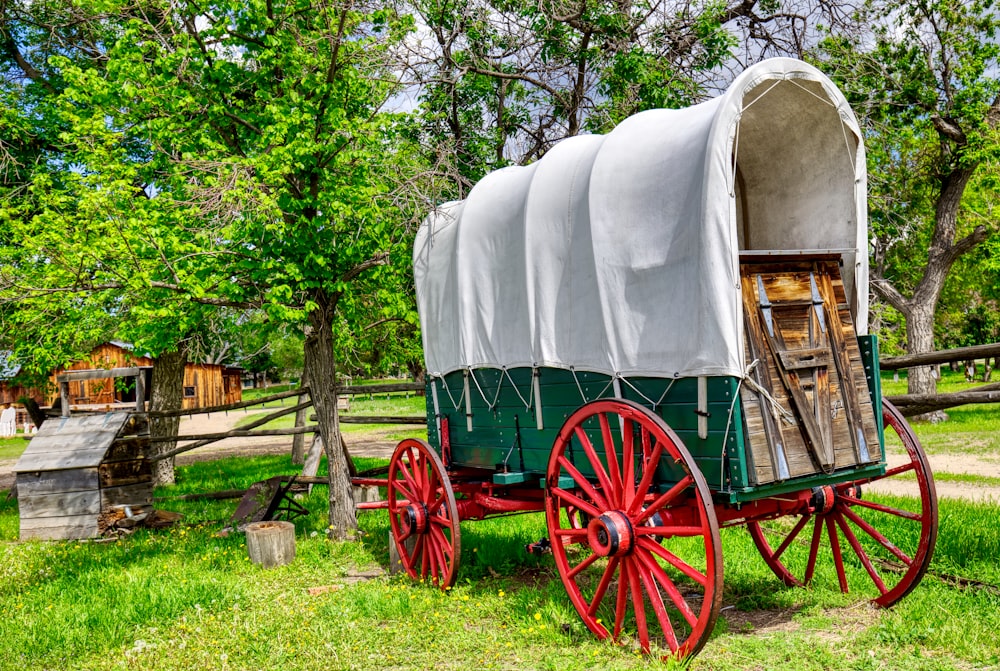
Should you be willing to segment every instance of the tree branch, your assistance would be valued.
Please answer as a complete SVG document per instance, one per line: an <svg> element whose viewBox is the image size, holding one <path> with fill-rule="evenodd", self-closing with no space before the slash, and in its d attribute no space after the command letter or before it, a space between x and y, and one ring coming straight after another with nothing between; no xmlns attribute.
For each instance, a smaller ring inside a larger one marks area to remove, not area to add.
<svg viewBox="0 0 1000 671"><path fill-rule="evenodd" d="M341 280L346 283L355 279L363 273L371 268L383 265L387 265L389 260L389 256L388 252L382 252L348 270L342 277Z"/></svg>
<svg viewBox="0 0 1000 671"><path fill-rule="evenodd" d="M870 282L872 289L881 297L894 308L905 315L909 306L909 302L888 280L881 278L873 278Z"/></svg>

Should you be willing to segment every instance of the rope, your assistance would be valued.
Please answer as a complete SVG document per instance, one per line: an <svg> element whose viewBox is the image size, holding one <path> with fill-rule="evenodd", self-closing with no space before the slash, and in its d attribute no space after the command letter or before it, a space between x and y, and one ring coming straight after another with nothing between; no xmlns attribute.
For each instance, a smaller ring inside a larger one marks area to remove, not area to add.
<svg viewBox="0 0 1000 671"><path fill-rule="evenodd" d="M795 425L796 422L794 414L782 406L769 392L754 381L749 375L756 366L761 362L758 358L747 367L742 379L748 388L765 398L774 411L789 425Z"/></svg>
<svg viewBox="0 0 1000 671"><path fill-rule="evenodd" d="M457 404L447 384L445 377L442 376L438 378L441 382L442 386L445 390L452 404L455 411L458 411L464 400L464 388L461 396L460 394Z"/></svg>
<svg viewBox="0 0 1000 671"><path fill-rule="evenodd" d="M651 409L655 412L656 410L662 403L676 381L677 377L672 379L658 400L654 402L651 398L647 396L635 386L625 377L620 377L627 385L648 403L651 405Z"/></svg>
<svg viewBox="0 0 1000 671"><path fill-rule="evenodd" d="M724 463L725 455L731 426L736 403L740 396L741 388L745 378L739 378L733 400L731 404L722 443L722 450L720 454L720 463ZM720 491L724 490L725 480L725 473L724 469L720 468ZM757 360L747 369L747 374L757 364Z"/></svg>
<svg viewBox="0 0 1000 671"><path fill-rule="evenodd" d="M518 397L525 406L526 411L529 412L532 410L532 403L534 388L533 384L530 385L529 397L527 402L516 386L506 367L502 367L503 375L506 375Z"/></svg>
<svg viewBox="0 0 1000 671"><path fill-rule="evenodd" d="M576 375L575 368L571 367L570 366L570 370L573 376L574 381L576 385L584 403L588 403L589 400L584 393L582 388Z"/></svg>
<svg viewBox="0 0 1000 671"><path fill-rule="evenodd" d="M796 78L789 78L781 81L787 81L793 84L802 90L808 93L819 100L832 107L838 107L831 99L821 97L806 87L801 85Z"/></svg>
<svg viewBox="0 0 1000 671"><path fill-rule="evenodd" d="M579 392L584 403L590 402L583 390L576 374L575 368L569 367ZM617 374L612 377L602 390L597 395L594 400L603 398L606 391L613 386L614 382L619 376Z"/></svg>
<svg viewBox="0 0 1000 671"><path fill-rule="evenodd" d="M502 375L498 384L497 390L492 403L488 401L485 394L476 377L473 369L469 367L469 373L484 402L488 405L489 410L493 412L497 404L502 386L503 377Z"/></svg>

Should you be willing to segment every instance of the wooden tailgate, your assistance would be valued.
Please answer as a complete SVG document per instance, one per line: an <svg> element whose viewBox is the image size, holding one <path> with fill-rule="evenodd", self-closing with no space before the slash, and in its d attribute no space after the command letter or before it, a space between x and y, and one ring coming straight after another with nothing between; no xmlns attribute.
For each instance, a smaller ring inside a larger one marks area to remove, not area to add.
<svg viewBox="0 0 1000 671"><path fill-rule="evenodd" d="M744 307L746 361L758 361L740 395L746 419L750 480L756 485L809 475L827 473L880 461L881 453L876 424L859 348L836 256L789 258L741 257L741 278Z"/></svg>

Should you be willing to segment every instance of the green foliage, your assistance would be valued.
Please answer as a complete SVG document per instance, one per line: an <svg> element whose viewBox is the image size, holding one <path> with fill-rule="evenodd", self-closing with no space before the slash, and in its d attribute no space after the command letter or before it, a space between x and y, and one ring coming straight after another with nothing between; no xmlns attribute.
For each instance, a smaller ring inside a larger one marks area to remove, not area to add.
<svg viewBox="0 0 1000 671"><path fill-rule="evenodd" d="M956 335L965 314L985 300L995 299L1000 277L984 260L993 257L988 251L996 248L998 228L995 208L998 159L1000 155L1000 81L994 76L1000 63L996 6L992 0L957 3L939 1L873 0L864 4L856 16L856 30L828 34L816 56L844 91L865 127L869 185L869 218L873 249L874 291L911 319L933 313L940 298L941 306L936 331L938 344L951 346L973 334ZM956 260L984 241L985 250L955 264Z"/></svg>

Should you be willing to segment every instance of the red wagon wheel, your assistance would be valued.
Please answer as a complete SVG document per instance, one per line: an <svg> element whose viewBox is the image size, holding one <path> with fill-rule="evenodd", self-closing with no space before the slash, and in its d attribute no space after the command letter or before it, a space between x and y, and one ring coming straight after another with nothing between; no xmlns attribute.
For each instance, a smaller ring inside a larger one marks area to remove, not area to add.
<svg viewBox="0 0 1000 671"><path fill-rule="evenodd" d="M920 582L930 563L937 537L938 505L932 476L926 456L918 440L898 410L883 399L883 416L885 427L885 446L888 468L884 475L840 484L817 491L813 500L815 510L801 515L793 525L782 519L761 523L749 523L748 528L767 565L789 586L801 586L810 582L813 577L821 546L829 544L841 591L848 592L848 583L843 554L858 560L877 592L872 602L883 607L889 607L904 597ZM918 497L908 499L894 498L878 503L867 489L887 490L894 482L906 487L907 479L919 489ZM795 541L812 521L811 540Z"/></svg>
<svg viewBox="0 0 1000 671"><path fill-rule="evenodd" d="M618 642L632 625L642 650L649 653L652 639L679 657L695 654L708 639L718 615L722 598L722 561L719 531L708 485L678 436L659 417L631 401L606 399L588 403L572 414L563 425L552 449L547 472L546 519L557 569L571 600L588 628L601 639L611 636Z"/></svg>
<svg viewBox="0 0 1000 671"><path fill-rule="evenodd" d="M454 494L444 466L438 455L423 440L407 439L399 443L390 461L387 494L391 529L403 566L412 579L428 579L443 589L453 585L456 579L460 556L460 539L459 518Z"/></svg>

